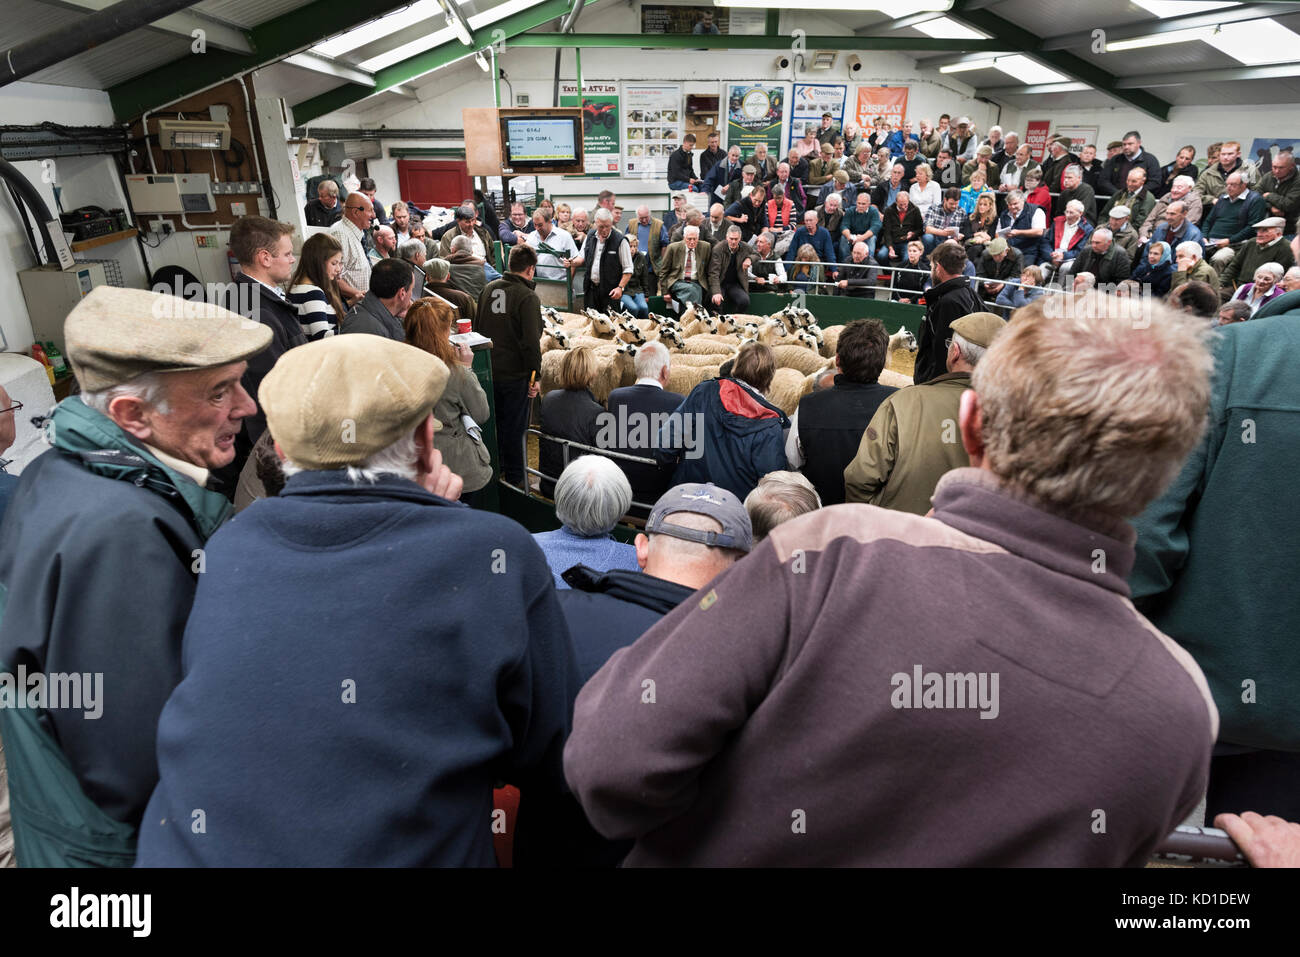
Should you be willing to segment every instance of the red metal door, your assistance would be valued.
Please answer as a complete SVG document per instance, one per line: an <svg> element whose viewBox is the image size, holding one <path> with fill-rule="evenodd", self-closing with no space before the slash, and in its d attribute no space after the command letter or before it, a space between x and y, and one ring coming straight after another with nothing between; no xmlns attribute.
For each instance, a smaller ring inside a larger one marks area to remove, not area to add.
<svg viewBox="0 0 1300 957"><path fill-rule="evenodd" d="M431 206L454 207L473 195L471 181L467 171L467 163L463 160L430 160L398 159L399 185L402 197L425 209Z"/></svg>

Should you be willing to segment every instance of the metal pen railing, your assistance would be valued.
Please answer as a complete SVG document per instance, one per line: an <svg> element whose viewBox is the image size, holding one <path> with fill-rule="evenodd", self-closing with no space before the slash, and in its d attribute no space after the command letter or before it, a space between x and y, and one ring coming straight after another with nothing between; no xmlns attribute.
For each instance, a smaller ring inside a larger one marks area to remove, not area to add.
<svg viewBox="0 0 1300 957"><path fill-rule="evenodd" d="M546 441L561 444L563 448L564 467L567 468L571 460L571 450L575 448L585 453L595 454L609 458L658 467L662 464L654 459L617 451L590 446L576 441L553 436L531 426L525 430L521 443L526 476L533 475L552 482L558 482L560 476L552 476L528 465L528 439L529 435L538 437L540 461L541 442ZM544 496L534 495L531 484L525 481L526 488L520 488L502 478L500 482L528 497L544 498ZM648 510L653 509L654 503L643 503L633 499L631 505Z"/></svg>

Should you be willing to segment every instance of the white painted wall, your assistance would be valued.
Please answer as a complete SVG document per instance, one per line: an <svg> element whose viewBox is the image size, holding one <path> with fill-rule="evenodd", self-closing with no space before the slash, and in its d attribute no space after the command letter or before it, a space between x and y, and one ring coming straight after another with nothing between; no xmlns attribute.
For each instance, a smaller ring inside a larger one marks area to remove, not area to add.
<svg viewBox="0 0 1300 957"><path fill-rule="evenodd" d="M77 157L57 160L51 167L34 160L14 164L43 197L53 218L57 215L53 186L60 185L63 208L68 211L83 205L97 205L106 208L127 207L114 159L107 157ZM0 125L36 124L52 120L67 125L112 125L113 117L107 93L48 85L19 82L0 88ZM0 304L0 325L9 351L27 351L33 340L30 320L16 272L37 265L29 246L18 214L6 191L0 194ZM88 258L113 258L119 260L127 286L143 286L146 277L143 265L131 239L86 253Z"/></svg>

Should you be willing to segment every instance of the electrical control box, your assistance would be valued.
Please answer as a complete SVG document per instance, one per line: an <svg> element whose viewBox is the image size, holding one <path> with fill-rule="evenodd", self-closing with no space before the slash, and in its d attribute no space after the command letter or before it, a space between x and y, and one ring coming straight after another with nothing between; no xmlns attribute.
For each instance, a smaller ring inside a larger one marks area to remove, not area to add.
<svg viewBox="0 0 1300 957"><path fill-rule="evenodd" d="M175 120L160 118L157 122L157 133L160 148L164 150L185 149L220 150L224 151L230 148L230 126L224 122Z"/></svg>
<svg viewBox="0 0 1300 957"><path fill-rule="evenodd" d="M146 174L128 175L126 179L131 206L136 213L206 213L215 211L211 178L208 174L174 174Z"/></svg>
<svg viewBox="0 0 1300 957"><path fill-rule="evenodd" d="M106 284L104 266L98 263L76 263L73 268L64 270L49 266L20 270L18 276L35 337L39 341L54 341L61 351L67 352L63 329L68 314L77 303L94 288Z"/></svg>

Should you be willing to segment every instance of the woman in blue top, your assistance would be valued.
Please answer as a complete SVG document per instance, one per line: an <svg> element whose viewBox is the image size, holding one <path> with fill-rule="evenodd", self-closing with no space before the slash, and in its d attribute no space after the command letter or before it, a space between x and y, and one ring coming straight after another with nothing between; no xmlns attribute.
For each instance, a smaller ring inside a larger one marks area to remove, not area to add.
<svg viewBox="0 0 1300 957"><path fill-rule="evenodd" d="M563 527L553 531L535 534L534 539L543 551L558 589L571 587L562 579L563 572L575 565L584 565L600 573L616 569L640 571L634 546L614 540L609 533L630 508L633 498L631 486L623 471L612 460L596 455L584 455L575 459L563 470L555 487L555 512Z"/></svg>

